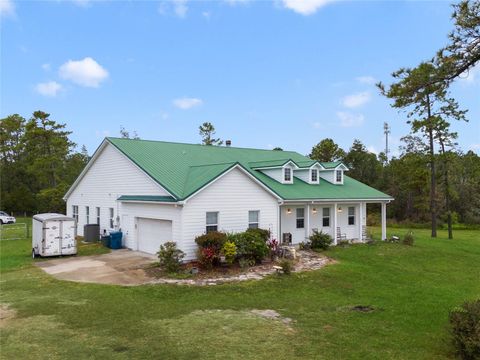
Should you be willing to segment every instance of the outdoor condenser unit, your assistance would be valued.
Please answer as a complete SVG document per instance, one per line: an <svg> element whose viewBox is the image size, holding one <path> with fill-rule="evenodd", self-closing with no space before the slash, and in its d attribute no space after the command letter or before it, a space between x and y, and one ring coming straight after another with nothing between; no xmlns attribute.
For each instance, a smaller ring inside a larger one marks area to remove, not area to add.
<svg viewBox="0 0 480 360"><path fill-rule="evenodd" d="M77 246L75 237L76 229L76 223L74 218L68 217L62 214L52 213L34 215L32 222L32 257L34 258L38 255L45 256L73 255L77 253Z"/></svg>

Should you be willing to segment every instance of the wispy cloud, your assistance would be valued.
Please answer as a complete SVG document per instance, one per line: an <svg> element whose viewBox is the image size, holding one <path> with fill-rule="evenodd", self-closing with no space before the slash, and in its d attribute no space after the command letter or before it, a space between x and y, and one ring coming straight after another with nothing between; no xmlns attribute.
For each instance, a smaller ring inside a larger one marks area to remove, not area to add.
<svg viewBox="0 0 480 360"><path fill-rule="evenodd" d="M53 97L57 96L58 93L63 89L62 85L58 83L55 81L48 81L50 82L40 83L35 86L35 88L36 92L44 96Z"/></svg>
<svg viewBox="0 0 480 360"><path fill-rule="evenodd" d="M360 83L368 85L374 85L377 81L374 77L370 76L359 76L361 77L357 77L356 80L357 81Z"/></svg>
<svg viewBox="0 0 480 360"><path fill-rule="evenodd" d="M363 124L364 120L364 115L360 114L355 114L348 112L339 111L336 114L340 121L340 126L345 128L352 127L357 127Z"/></svg>
<svg viewBox="0 0 480 360"><path fill-rule="evenodd" d="M349 108L355 108L363 105L370 101L372 95L368 92L360 92L362 93L358 93L346 96L341 100L341 104L346 107Z"/></svg>
<svg viewBox="0 0 480 360"><path fill-rule="evenodd" d="M180 18L185 18L188 11L187 0L174 0L173 2L173 6L175 14Z"/></svg>
<svg viewBox="0 0 480 360"><path fill-rule="evenodd" d="M311 15L317 12L321 8L332 2L339 1L337 0L282 0L284 7L302 15L306 16Z"/></svg>
<svg viewBox="0 0 480 360"><path fill-rule="evenodd" d="M15 6L12 0L0 0L0 16L4 16L7 17L11 16L14 17L15 15Z"/></svg>
<svg viewBox="0 0 480 360"><path fill-rule="evenodd" d="M49 63L45 63L41 65L42 69L45 71L50 71L51 67Z"/></svg>
<svg viewBox="0 0 480 360"><path fill-rule="evenodd" d="M184 97L185 98L180 98L173 100L173 105L178 108L184 110L186 110L203 104L202 100L198 98L194 98Z"/></svg>
<svg viewBox="0 0 480 360"><path fill-rule="evenodd" d="M102 82L108 78L109 74L107 70L90 57L87 57L82 60L70 60L61 66L59 70L60 77L64 79L69 80L79 85L87 87L99 87Z"/></svg>
<svg viewBox="0 0 480 360"><path fill-rule="evenodd" d="M80 7L89 7L91 4L91 0L70 0L71 2Z"/></svg>
<svg viewBox="0 0 480 360"><path fill-rule="evenodd" d="M206 20L210 20L211 16L211 13L208 11L204 11L203 10L202 15Z"/></svg>

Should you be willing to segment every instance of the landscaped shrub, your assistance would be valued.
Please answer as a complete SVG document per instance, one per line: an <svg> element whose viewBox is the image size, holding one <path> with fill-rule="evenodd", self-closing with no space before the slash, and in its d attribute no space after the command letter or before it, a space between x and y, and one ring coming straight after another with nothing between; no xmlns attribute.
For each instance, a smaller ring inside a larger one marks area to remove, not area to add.
<svg viewBox="0 0 480 360"><path fill-rule="evenodd" d="M409 231L404 237L402 241L403 244L406 245L413 246L414 242L414 238L413 233L412 231Z"/></svg>
<svg viewBox="0 0 480 360"><path fill-rule="evenodd" d="M160 265L168 272L173 273L178 272L180 268L182 263L182 259L185 257L185 253L179 249L177 247L175 242L167 242L161 245L160 249L157 253L159 260Z"/></svg>
<svg viewBox="0 0 480 360"><path fill-rule="evenodd" d="M452 310L449 315L449 319L454 346L457 353L461 358L467 360L480 359L480 299L470 302L465 302L462 306Z"/></svg>
<svg viewBox="0 0 480 360"><path fill-rule="evenodd" d="M311 243L308 239L308 241L303 241L299 243L299 250L310 250L311 248Z"/></svg>
<svg viewBox="0 0 480 360"><path fill-rule="evenodd" d="M195 238L195 241L200 248L213 248L217 254L219 253L227 239L227 235L225 233L213 231L206 234L199 236Z"/></svg>
<svg viewBox="0 0 480 360"><path fill-rule="evenodd" d="M229 234L229 240L234 242L237 248L237 257L242 258L251 259L258 263L263 259L269 254L270 250L267 244L263 238L257 232L247 231L241 233Z"/></svg>
<svg viewBox="0 0 480 360"><path fill-rule="evenodd" d="M255 265L255 260L253 259L245 258L241 258L238 260L240 268L245 268L250 267Z"/></svg>
<svg viewBox="0 0 480 360"><path fill-rule="evenodd" d="M282 259L279 263L279 265L282 269L283 274L287 275L291 274L293 267L293 265L291 261L287 259Z"/></svg>
<svg viewBox="0 0 480 360"><path fill-rule="evenodd" d="M212 247L206 247L204 248L199 248L197 252L197 258L200 263L202 268L209 269L213 267L214 262L218 259L218 255L216 250Z"/></svg>
<svg viewBox="0 0 480 360"><path fill-rule="evenodd" d="M328 249L332 242L332 240L331 236L327 234L322 232L314 231L314 232L309 238L309 239L311 243L311 248L314 249L321 249L325 250Z"/></svg>
<svg viewBox="0 0 480 360"><path fill-rule="evenodd" d="M224 245L223 244L222 253L224 257L225 255L225 260L228 264L232 264L234 261L237 253L237 249L235 243L231 241L226 241Z"/></svg>
<svg viewBox="0 0 480 360"><path fill-rule="evenodd" d="M250 228L245 231L251 233L256 234L263 238L265 242L268 242L270 238L270 231L268 230L257 228Z"/></svg>

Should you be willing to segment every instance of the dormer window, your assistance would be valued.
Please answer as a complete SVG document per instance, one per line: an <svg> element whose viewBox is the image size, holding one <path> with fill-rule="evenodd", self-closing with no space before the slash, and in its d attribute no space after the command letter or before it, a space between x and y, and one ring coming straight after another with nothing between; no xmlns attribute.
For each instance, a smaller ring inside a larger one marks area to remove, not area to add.
<svg viewBox="0 0 480 360"><path fill-rule="evenodd" d="M292 180L292 175L291 171L292 172L291 168L287 167L285 168L284 169L284 182L291 182Z"/></svg>
<svg viewBox="0 0 480 360"><path fill-rule="evenodd" d="M338 183L342 183L343 179L342 178L343 174L342 170L336 170L336 182Z"/></svg>
<svg viewBox="0 0 480 360"><path fill-rule="evenodd" d="M316 183L318 182L318 170L316 169L312 169L311 172L311 182Z"/></svg>

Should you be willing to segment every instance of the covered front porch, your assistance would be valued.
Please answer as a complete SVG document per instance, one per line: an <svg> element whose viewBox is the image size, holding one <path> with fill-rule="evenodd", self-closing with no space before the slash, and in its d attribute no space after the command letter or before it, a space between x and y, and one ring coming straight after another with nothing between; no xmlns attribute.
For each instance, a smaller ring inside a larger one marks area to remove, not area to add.
<svg viewBox="0 0 480 360"><path fill-rule="evenodd" d="M386 204L390 201L344 201L340 202L316 201L308 201L286 202L280 205L279 228L280 242L290 242L295 245L307 240L314 231L321 231L328 234L332 237L334 246L341 240L364 242L367 238L366 226L367 212L367 203L381 203L381 216L382 240L386 240Z"/></svg>

